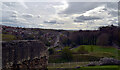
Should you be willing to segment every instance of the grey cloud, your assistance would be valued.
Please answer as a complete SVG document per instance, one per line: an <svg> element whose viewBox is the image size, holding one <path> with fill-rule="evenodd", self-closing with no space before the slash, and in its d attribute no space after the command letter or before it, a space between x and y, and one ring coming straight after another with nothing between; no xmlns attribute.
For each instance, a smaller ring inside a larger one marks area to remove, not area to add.
<svg viewBox="0 0 120 70"><path fill-rule="evenodd" d="M24 26L23 24L26 24L26 21L21 21L21 19L26 20L23 18L19 18L18 16L18 12L17 11L9 10L10 11L6 10L8 11L1 11L3 12L1 13L5 15L2 15L2 20L1 18L2 24L7 25L20 25L20 24Z"/></svg>
<svg viewBox="0 0 120 70"><path fill-rule="evenodd" d="M44 21L44 23L50 23L55 24L57 22L54 20L50 20L52 21Z"/></svg>
<svg viewBox="0 0 120 70"><path fill-rule="evenodd" d="M69 4L68 8L64 10L64 11L59 14L57 14L61 20L62 18L64 23L61 23L63 22L59 20L59 22L56 18L56 20L47 21L49 20L44 21L44 19L50 19L48 18L55 19L51 17L48 16L50 15L54 15L56 17L55 13L56 9L53 8L53 6L62 5L58 3L53 2L55 3L42 2L38 3L40 2L30 2L32 3L26 2L25 4L28 8L29 9L25 9L20 3L4 3L5 7L3 7L2 11L5 10L5 11L8 10L14 10L14 11L2 13L3 17L2 15L2 22L7 25L20 26L26 26L26 27L30 25L32 27L39 27L38 25L39 23L47 26L46 28L50 27L53 28L57 28L57 27L55 24L65 24L67 25L62 25L64 26L59 28L61 28L65 29L70 26L72 26L72 25L77 27L77 25L73 25L72 23L74 22L64 22L64 20L68 21L70 20L74 20L76 22L83 22L83 26L88 26L84 24L84 21L87 21L88 24L94 27L91 28L89 29L96 28L97 26L97 24L101 24L101 26L104 25L109 25L107 24L109 21L97 22L93 24L90 24L89 21L92 20L104 19L104 18L94 17L95 16L98 16L98 14L95 14L94 16L81 16L71 19L65 19L61 17L68 17L74 14L81 14L88 11L93 9L102 5L105 5L105 9L102 9L107 13L108 13L113 16L107 17L106 16L105 19L108 18L107 19L117 16L117 11L113 11L116 10L117 10L117 3L114 3L110 2L112 3L98 2L69 2ZM111 11L107 9L115 9ZM53 24L52 26L47 25L49 24ZM74 27L71 27L71 29L73 28L74 30ZM84 29L85 27L80 27ZM21 14L21 13L25 13L26 14ZM87 27L85 28L89 28L89 27L89 26ZM102 15L103 17L105 16L103 15ZM104 23L104 24L101 23L105 22ZM112 22L111 22L109 23L114 23ZM58 28L60 26L58 25ZM62 15L64 16L59 16ZM36 18L31 18L34 17ZM63 15L64 14L66 15ZM43 24L44 23L46 24Z"/></svg>
<svg viewBox="0 0 120 70"><path fill-rule="evenodd" d="M14 26L12 25L16 26L20 26L24 27L25 26L30 25L29 22L25 21L21 21L21 18L16 18L18 19L12 18L2 18L2 24L5 25L10 25Z"/></svg>
<svg viewBox="0 0 120 70"><path fill-rule="evenodd" d="M110 11L109 15L110 14L113 16L117 17L118 15L118 11Z"/></svg>
<svg viewBox="0 0 120 70"><path fill-rule="evenodd" d="M7 6L12 7L16 5L16 2L3 2L3 4Z"/></svg>
<svg viewBox="0 0 120 70"><path fill-rule="evenodd" d="M9 23L10 22L15 23L17 21L13 20L12 20L8 18L2 18L2 22L8 22Z"/></svg>
<svg viewBox="0 0 120 70"><path fill-rule="evenodd" d="M118 2L107 2L106 4L107 8L118 9Z"/></svg>
<svg viewBox="0 0 120 70"><path fill-rule="evenodd" d="M69 6L65 11L61 12L67 14L72 14L76 13L80 14L78 13L83 13L89 10L94 9L94 8L99 6L103 4L104 3L92 2L69 2Z"/></svg>
<svg viewBox="0 0 120 70"><path fill-rule="evenodd" d="M65 23L59 22L55 21L57 20L52 20L50 21L44 21L44 23L51 24L63 24Z"/></svg>
<svg viewBox="0 0 120 70"><path fill-rule="evenodd" d="M32 18L34 16L31 14L23 14L22 16L26 18Z"/></svg>
<svg viewBox="0 0 120 70"><path fill-rule="evenodd" d="M23 4L19 2L4 2L2 3L3 9L5 7L11 9L15 9L16 8L17 9L22 8L22 11L25 7L24 4Z"/></svg>
<svg viewBox="0 0 120 70"><path fill-rule="evenodd" d="M17 14L17 12L12 10L8 10L6 11L2 11L2 14L5 14L1 16L10 16L14 14Z"/></svg>
<svg viewBox="0 0 120 70"><path fill-rule="evenodd" d="M59 22L56 24L65 24L63 23L59 23Z"/></svg>
<svg viewBox="0 0 120 70"><path fill-rule="evenodd" d="M17 18L17 15L13 15L10 17Z"/></svg>
<svg viewBox="0 0 120 70"><path fill-rule="evenodd" d="M83 16L75 17L77 18L73 21L76 22L82 22L90 20L94 20L101 19L100 17L92 16L87 16L81 15Z"/></svg>
<svg viewBox="0 0 120 70"><path fill-rule="evenodd" d="M60 13L65 14L74 14L75 13L80 14L95 8L102 5L105 5L107 9L104 9L104 10L108 11L106 10L109 9L113 9L117 10L118 9L118 5L117 2L69 2L69 7L65 10L62 12ZM110 13L111 15L116 16L117 13L113 12L115 13L111 12Z"/></svg>
<svg viewBox="0 0 120 70"><path fill-rule="evenodd" d="M111 14L112 16L116 16L117 18L118 15L118 11L115 10L118 10L118 3L116 2L108 2L107 5L107 7L105 8L109 9L113 9L111 11L107 10L105 10L109 12L109 14Z"/></svg>
<svg viewBox="0 0 120 70"><path fill-rule="evenodd" d="M40 14L39 16L38 14L37 18L41 18Z"/></svg>
<svg viewBox="0 0 120 70"><path fill-rule="evenodd" d="M8 10L6 11L1 11L3 12L1 13L5 15L2 15L2 22L15 23L16 23L16 19L18 16L18 12L12 10Z"/></svg>

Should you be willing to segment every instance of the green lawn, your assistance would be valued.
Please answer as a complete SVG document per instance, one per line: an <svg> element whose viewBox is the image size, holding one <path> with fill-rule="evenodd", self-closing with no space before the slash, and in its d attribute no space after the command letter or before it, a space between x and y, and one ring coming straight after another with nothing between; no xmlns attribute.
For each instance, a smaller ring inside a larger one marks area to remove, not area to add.
<svg viewBox="0 0 120 70"><path fill-rule="evenodd" d="M114 65L107 65L105 66L94 66L82 67L83 68L118 68L120 66Z"/></svg>
<svg viewBox="0 0 120 70"><path fill-rule="evenodd" d="M52 63L48 65L48 69L51 70L120 70L118 69L119 67L114 65L110 66L112 65L106 66L95 66L83 67L76 69L76 67L81 66L83 66L87 64L92 61L97 61L102 57L112 57L118 59L120 59L120 56L117 54L120 54L120 50L117 49L112 47L107 47L109 46L105 47L107 46L101 47L103 46L89 45L81 45L84 46L87 51L88 49L88 52L90 53L86 54L73 53L73 60L69 63L70 62L63 63L65 62L61 62L63 61L58 58L60 58L59 54L55 55L51 55L49 61ZM73 52L77 52L79 48L79 47L72 49ZM91 52L91 47L93 47L93 52ZM53 64L55 61L55 65ZM57 59L54 59L55 58ZM75 63L76 62L78 63Z"/></svg>
<svg viewBox="0 0 120 70"><path fill-rule="evenodd" d="M65 63L50 63L48 64L48 68L74 68L78 66L83 66L89 63L90 62L69 62L71 63L67 62Z"/></svg>
<svg viewBox="0 0 120 70"><path fill-rule="evenodd" d="M88 52L92 55L97 56L106 57L104 56L109 57L109 56L112 57L119 58L120 59L119 53L120 55L120 50L117 49L110 46L103 46L89 45L82 45L80 46L84 46L87 51L88 49ZM71 50L74 52L77 52L80 47L78 47ZM91 52L91 47L93 47L93 52Z"/></svg>
<svg viewBox="0 0 120 70"><path fill-rule="evenodd" d="M88 50L89 53L87 54L82 54L76 53L78 54L73 54L73 60L70 62L78 62L76 61L80 62L84 62L82 61L86 62L93 61L97 61L101 58L103 57L107 57L111 58L120 59L120 55L119 57L120 53L120 49L119 51L118 49L111 47L106 46L108 47L103 46L105 47L93 45L81 45L84 46L86 50ZM62 60L60 56L60 54L53 54L55 55L50 55L49 58L49 62L52 63L61 63L66 62ZM78 47L71 50L74 52L77 52L80 47ZM91 47L93 47L93 52L91 52ZM55 58L57 59L54 59Z"/></svg>
<svg viewBox="0 0 120 70"><path fill-rule="evenodd" d="M120 70L120 66L114 65L108 65L106 66L90 66L86 67L74 68L48 68L48 70Z"/></svg>
<svg viewBox="0 0 120 70"><path fill-rule="evenodd" d="M107 46L103 46L105 47L101 46L91 45L82 45L80 46L84 46L86 50L89 50L87 51L91 52L91 47L93 47L93 52L107 52L114 53L114 54L118 52L117 49L110 46L109 47ZM73 51L76 52L78 52L76 51L80 48L78 47L76 48L74 48Z"/></svg>

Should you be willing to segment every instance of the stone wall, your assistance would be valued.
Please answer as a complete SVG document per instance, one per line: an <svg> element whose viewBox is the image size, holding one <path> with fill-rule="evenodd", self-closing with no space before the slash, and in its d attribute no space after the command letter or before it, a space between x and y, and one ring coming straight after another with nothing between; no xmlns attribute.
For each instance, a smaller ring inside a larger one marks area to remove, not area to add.
<svg viewBox="0 0 120 70"><path fill-rule="evenodd" d="M25 63L25 61L29 62L28 64L32 63L33 67L32 68L36 67L35 66L35 62L34 64L35 59L37 59L36 62L37 60L39 64L38 68L42 66L42 64L46 64L43 66L44 68L47 67L47 62L48 56L47 51L47 47L45 47L45 46L42 42L35 40L15 40L17 41L3 42L2 43L2 68L13 68L17 65L19 64L19 66L22 66L20 67L25 68L24 64L25 65L24 61ZM42 59L44 59L42 58L47 59L43 61Z"/></svg>

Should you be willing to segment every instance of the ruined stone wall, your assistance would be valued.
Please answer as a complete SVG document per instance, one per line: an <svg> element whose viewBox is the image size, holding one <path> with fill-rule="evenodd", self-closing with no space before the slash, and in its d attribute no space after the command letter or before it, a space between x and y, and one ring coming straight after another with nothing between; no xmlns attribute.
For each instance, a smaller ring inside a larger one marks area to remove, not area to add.
<svg viewBox="0 0 120 70"><path fill-rule="evenodd" d="M20 40L18 41L14 41L6 42L2 42L2 68L11 68L9 67L17 64L21 64L25 61L30 60L28 61L33 60L36 58L40 59L44 57L46 57L46 60L48 56L47 53L47 49L43 43L39 41L35 40ZM39 62L42 64L43 63L47 63L47 60L43 61L45 62Z"/></svg>

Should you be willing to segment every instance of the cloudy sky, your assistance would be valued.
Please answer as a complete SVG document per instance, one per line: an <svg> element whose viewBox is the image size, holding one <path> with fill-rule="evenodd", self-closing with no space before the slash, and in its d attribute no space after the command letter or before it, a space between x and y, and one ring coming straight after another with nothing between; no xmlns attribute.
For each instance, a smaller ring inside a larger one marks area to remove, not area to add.
<svg viewBox="0 0 120 70"><path fill-rule="evenodd" d="M87 30L91 30L98 29L98 27L103 26L111 25L112 24L116 26L118 26L118 3L116 2L69 2L65 0L60 1L62 2L22 2L24 1L16 2L2 2L1 5L2 5L2 9L0 9L1 12L2 10L2 23L3 25L16 26L23 27L38 28L53 29L57 29L74 30L80 30L78 29Z"/></svg>

